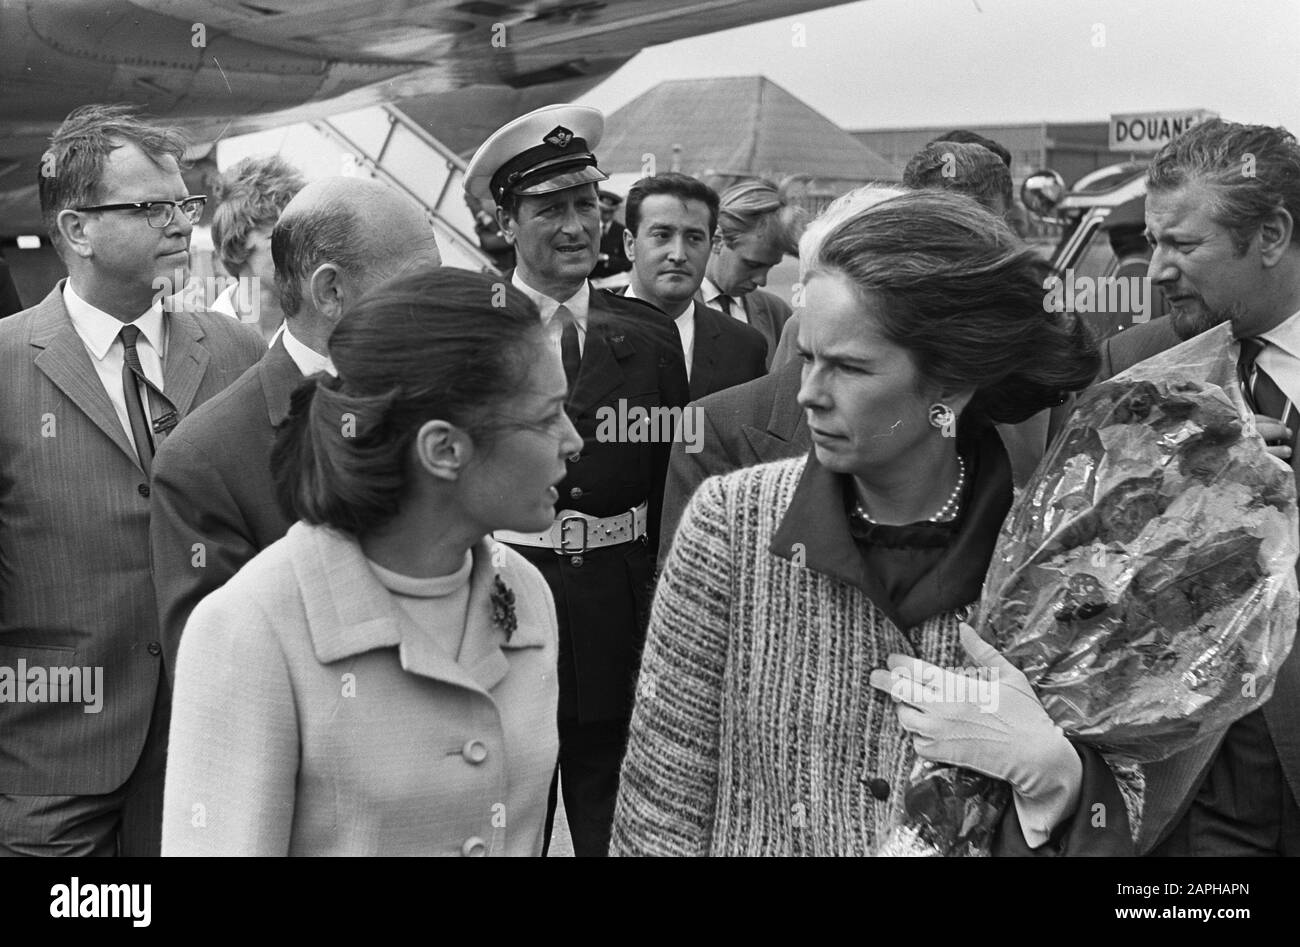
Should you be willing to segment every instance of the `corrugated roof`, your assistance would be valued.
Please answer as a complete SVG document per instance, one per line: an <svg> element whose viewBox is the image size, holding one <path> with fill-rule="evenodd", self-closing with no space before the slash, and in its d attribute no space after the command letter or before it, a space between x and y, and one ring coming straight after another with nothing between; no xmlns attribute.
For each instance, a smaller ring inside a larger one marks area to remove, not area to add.
<svg viewBox="0 0 1300 947"><path fill-rule="evenodd" d="M687 173L780 176L803 172L827 180L863 181L868 180L899 181L902 171L780 86L763 76L664 81L607 117L605 135L596 151L602 168L611 172L636 172L642 167L644 154L654 154L657 171L669 170L673 160L673 145L681 145L680 169Z"/></svg>

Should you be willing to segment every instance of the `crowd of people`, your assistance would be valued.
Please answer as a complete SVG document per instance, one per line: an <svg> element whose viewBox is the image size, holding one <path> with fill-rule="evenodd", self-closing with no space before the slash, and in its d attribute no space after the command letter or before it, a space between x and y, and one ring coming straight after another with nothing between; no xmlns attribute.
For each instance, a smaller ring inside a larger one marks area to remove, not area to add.
<svg viewBox="0 0 1300 947"><path fill-rule="evenodd" d="M1287 659L1265 706L1164 761L1142 767L1063 733L1016 669L969 627L1005 520L1082 392L1148 357L1228 322L1243 395L1270 453L1291 465L1300 411L1300 145L1283 129L1206 120L1157 153L1147 176L1148 277L1168 296L1172 314L1099 340L1077 314L1043 305L1050 266L1013 231L1010 156L999 144L959 129L927 145L907 164L902 185L866 184L811 219L768 181L744 180L721 192L680 172L642 178L623 197L601 189L599 111L551 105L515 119L486 139L465 170L466 200L504 275L444 267L426 214L405 195L366 178L305 179L278 157L247 159L228 171L213 230L223 267L252 286L199 311L156 287L186 265L190 234L205 205L181 180L182 138L117 106L76 109L52 136L39 192L45 223L69 274L43 301L0 322L0 853L57 855L545 855L561 798L576 855L875 855L905 814L907 784L918 759L956 765L1005 782L1011 792L987 855L1288 855L1300 853L1300 663ZM897 675L932 682L972 664L1002 673L1000 707L899 696ZM763 290L769 270L790 254L801 270L792 301ZM632 415L674 418L676 437L608 426ZM591 282L623 271L629 283L613 293ZM698 416L698 441L679 435Z"/></svg>

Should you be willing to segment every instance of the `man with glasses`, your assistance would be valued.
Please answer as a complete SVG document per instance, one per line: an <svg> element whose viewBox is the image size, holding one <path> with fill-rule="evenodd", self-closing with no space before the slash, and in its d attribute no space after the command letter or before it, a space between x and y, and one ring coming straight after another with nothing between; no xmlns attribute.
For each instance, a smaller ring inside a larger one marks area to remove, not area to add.
<svg viewBox="0 0 1300 947"><path fill-rule="evenodd" d="M170 695L164 672L148 547L150 476L154 452L181 417L237 379L266 349L255 331L219 315L172 310L168 295L186 275L191 231L203 208L204 196L188 194L179 170L185 144L174 131L144 123L121 107L87 106L72 112L51 138L37 178L44 221L69 275L39 304L0 323L0 642L0 854L158 855L160 845L161 802Z"/></svg>

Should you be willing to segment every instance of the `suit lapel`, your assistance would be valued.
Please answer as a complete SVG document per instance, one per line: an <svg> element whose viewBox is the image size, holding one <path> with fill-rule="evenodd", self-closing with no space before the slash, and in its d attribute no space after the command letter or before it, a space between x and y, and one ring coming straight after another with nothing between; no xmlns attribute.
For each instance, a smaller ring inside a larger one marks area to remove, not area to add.
<svg viewBox="0 0 1300 947"><path fill-rule="evenodd" d="M720 342L721 330L717 323L716 318L728 318L721 313L716 316L700 302L695 301L693 314L695 333L694 337L689 395L692 400L697 400L714 390L713 384L720 355Z"/></svg>
<svg viewBox="0 0 1300 947"><path fill-rule="evenodd" d="M76 405L83 414L98 427L139 467L139 459L129 440L85 346L73 325L62 300L63 281L60 282L41 304L34 318L30 339L32 345L38 349L33 364Z"/></svg>
<svg viewBox="0 0 1300 947"><path fill-rule="evenodd" d="M189 413L210 359L210 354L200 342L204 336L203 330L192 314L177 310L166 313L168 328L167 350L164 365L164 394L172 404L181 419Z"/></svg>
<svg viewBox="0 0 1300 947"><path fill-rule="evenodd" d="M772 356L775 352L778 340L773 323L773 314L765 299L757 289L746 297L746 310L750 325L761 333L767 341L769 366Z"/></svg>
<svg viewBox="0 0 1300 947"><path fill-rule="evenodd" d="M288 416L292 393L304 377L287 351L281 334L268 352L258 364L259 377L268 409L268 417L272 426L277 426Z"/></svg>
<svg viewBox="0 0 1300 947"><path fill-rule="evenodd" d="M599 293L593 289L590 298L587 336L579 373L569 397L569 408L572 415L579 416L602 402L604 398L622 384L623 374L619 361L632 355L635 351L630 341L611 324L607 312L599 302Z"/></svg>
<svg viewBox="0 0 1300 947"><path fill-rule="evenodd" d="M797 403L797 396L802 378L802 363L793 359L775 369L776 382L771 411L766 431L745 424L740 429L761 463L805 454L812 445L804 413Z"/></svg>

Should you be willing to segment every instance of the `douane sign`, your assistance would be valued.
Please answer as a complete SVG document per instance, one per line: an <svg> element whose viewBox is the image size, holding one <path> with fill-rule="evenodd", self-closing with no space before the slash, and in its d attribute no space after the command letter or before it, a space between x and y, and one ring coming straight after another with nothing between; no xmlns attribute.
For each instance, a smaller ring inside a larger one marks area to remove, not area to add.
<svg viewBox="0 0 1300 947"><path fill-rule="evenodd" d="M1109 125L1109 149L1113 151L1132 152L1155 152L1171 140L1205 119L1218 117L1218 113L1205 109L1188 109L1190 110L1111 114Z"/></svg>

